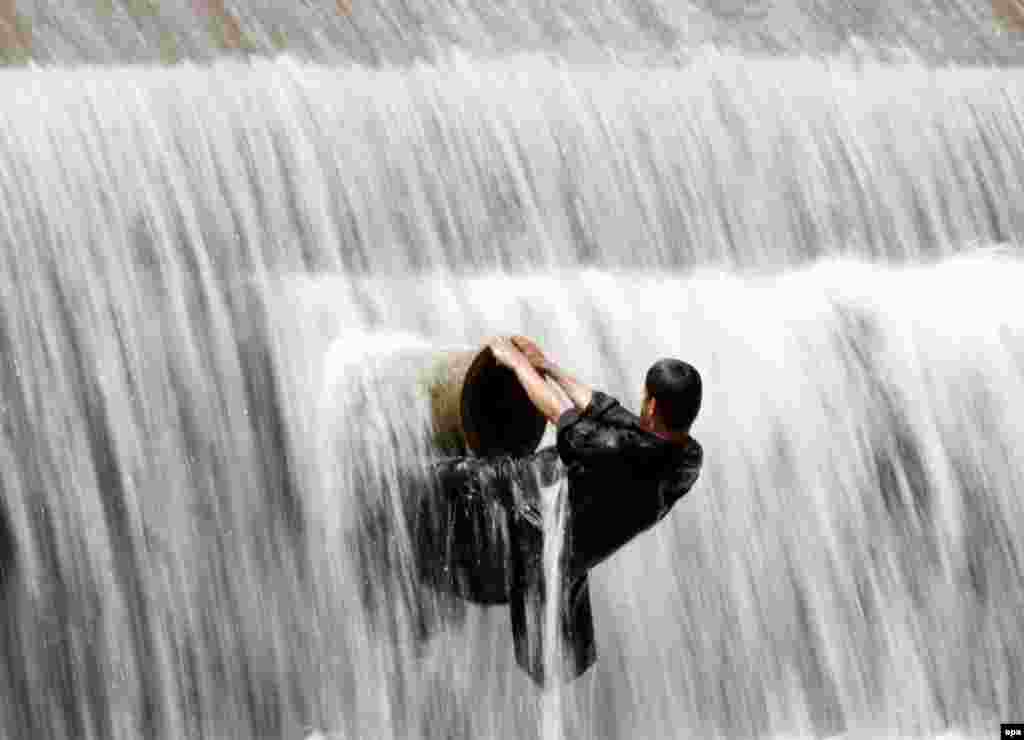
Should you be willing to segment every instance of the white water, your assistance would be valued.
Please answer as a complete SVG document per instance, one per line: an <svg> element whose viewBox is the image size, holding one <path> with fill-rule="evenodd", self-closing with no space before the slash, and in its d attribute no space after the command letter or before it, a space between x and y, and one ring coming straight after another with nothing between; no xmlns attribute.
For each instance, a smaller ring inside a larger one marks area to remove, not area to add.
<svg viewBox="0 0 1024 740"><path fill-rule="evenodd" d="M207 67L23 70L0 74L11 104L0 107L0 490L19 550L5 601L1 721L6 737L301 737L315 730L347 737L628 737L991 736L998 723L1024 716L1019 478L1024 475L1021 263L1015 249L975 249L1020 237L1020 74L1015 70L951 70L711 55L681 69L644 70L609 64L578 66L530 55L407 69L320 68L288 60ZM527 333L582 376L636 407L645 368L658 356L681 355L703 370L707 397L695 433L708 451L703 477L667 520L594 572L592 588L600 654L597 668L545 704L513 663L505 610L473 608L424 646L411 639L419 606L433 598L413 585L400 517L367 522L368 511L397 512L410 476L430 459L425 416L406 358L512 331Z"/></svg>
<svg viewBox="0 0 1024 740"><path fill-rule="evenodd" d="M829 253L900 258L946 255L971 245L1015 239L1023 229L1020 207L1023 104L1018 70L938 70L918 66L855 65L825 60L750 60L736 55L710 54L683 68L644 69L611 64L571 65L536 54L485 62L457 56L449 64L408 69L322 68L285 60L141 70L134 68L8 71L0 76L12 102L0 112L0 127L8 143L2 162L11 241L24 242L43 228L25 215L59 202L73 232L104 240L136 241L152 233L228 253L241 265L380 273L448 267L461 273L497 267L525 271L576 263L656 268L700 264L784 266Z"/></svg>

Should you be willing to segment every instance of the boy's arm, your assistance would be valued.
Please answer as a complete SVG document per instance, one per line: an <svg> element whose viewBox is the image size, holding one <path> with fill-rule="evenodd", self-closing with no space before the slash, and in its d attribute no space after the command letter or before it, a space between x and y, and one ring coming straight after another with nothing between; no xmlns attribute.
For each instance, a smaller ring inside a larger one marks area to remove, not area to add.
<svg viewBox="0 0 1024 740"><path fill-rule="evenodd" d="M498 364L510 368L515 374L534 406L553 424L557 424L562 413L570 408L569 404L550 386L531 364L525 355L521 352L507 339L495 339L489 346Z"/></svg>
<svg viewBox="0 0 1024 740"><path fill-rule="evenodd" d="M513 336L511 342L525 356L531 366L540 374L545 375L559 385L568 396L576 408L581 411L588 407L593 397L593 388L585 384L549 360L534 342L524 336Z"/></svg>

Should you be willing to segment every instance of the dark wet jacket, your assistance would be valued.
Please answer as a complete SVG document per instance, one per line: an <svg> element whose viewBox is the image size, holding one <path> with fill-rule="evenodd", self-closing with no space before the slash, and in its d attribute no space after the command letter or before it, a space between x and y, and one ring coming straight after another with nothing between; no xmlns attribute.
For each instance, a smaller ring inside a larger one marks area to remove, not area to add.
<svg viewBox="0 0 1024 740"><path fill-rule="evenodd" d="M688 492L698 477L703 457L701 445L693 439L684 447L642 429L639 417L625 409L613 397L596 390L587 409L566 411L558 421L557 445L525 458L451 458L435 465L443 501L431 520L433 534L422 539L436 548L427 558L436 566L442 564L442 579L462 597L485 604L509 604L517 662L537 683L545 684L545 607L549 591L543 564L544 531L540 502L541 489L568 477L566 535L561 559L559 597L561 643L564 651L559 672L562 680L578 676L597 660L587 576L589 570L665 516L675 502Z"/></svg>
<svg viewBox="0 0 1024 740"><path fill-rule="evenodd" d="M630 540L663 518L674 504L694 486L702 465L703 451L699 442L691 438L685 447L644 430L637 415L627 410L615 398L596 390L591 402L584 411L568 410L558 420L557 450L568 472L572 551L569 562L572 572L586 571L603 561Z"/></svg>

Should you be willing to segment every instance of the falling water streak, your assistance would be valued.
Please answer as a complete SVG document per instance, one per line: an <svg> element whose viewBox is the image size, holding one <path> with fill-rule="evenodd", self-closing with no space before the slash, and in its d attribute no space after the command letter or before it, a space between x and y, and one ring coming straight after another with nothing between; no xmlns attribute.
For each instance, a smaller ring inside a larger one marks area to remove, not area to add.
<svg viewBox="0 0 1024 740"><path fill-rule="evenodd" d="M544 630L547 640L544 646L544 670L546 676L558 676L562 674L565 648L561 639L561 600L553 596L561 593L563 575L560 566L564 549L567 506L567 486L564 482L543 489L541 498L544 532L544 548L543 555L545 587L549 597L545 603ZM566 736L563 694L565 685L555 680L542 694L542 740L563 740Z"/></svg>

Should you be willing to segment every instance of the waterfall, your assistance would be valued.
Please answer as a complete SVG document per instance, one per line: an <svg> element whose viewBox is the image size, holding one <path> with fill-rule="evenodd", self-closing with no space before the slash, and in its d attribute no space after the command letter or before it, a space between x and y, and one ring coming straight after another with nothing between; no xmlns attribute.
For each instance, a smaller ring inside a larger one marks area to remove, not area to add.
<svg viewBox="0 0 1024 740"><path fill-rule="evenodd" d="M1021 303L1021 92L1019 71L805 57L766 59L708 50L681 64L646 67L603 60L571 64L535 50L493 58L460 53L435 64L324 66L290 57L206 65L26 68L0 71L0 501L10 550L4 559L0 724L5 737L87 738L424 737L765 737L989 735L998 722L1024 716L1020 486L1024 475L1024 321ZM511 331L532 336L563 365L637 409L645 370L658 357L677 354L702 370L706 397L694 433L707 451L703 476L668 518L594 571L591 584L600 660L588 674L545 699L515 665L506 608L446 603L417 581L402 507L435 456L413 359Z"/></svg>
<svg viewBox="0 0 1024 740"><path fill-rule="evenodd" d="M947 255L968 246L1017 239L1024 221L1019 204L1024 114L1017 71L897 67L804 60L750 61L740 56L712 55L684 68L643 70L622 66L572 66L536 55L495 62L454 57L450 65L384 69L315 67L287 60L151 69L132 68L8 71L2 77L11 102L0 114L6 145L3 162L12 241L38 239L30 214L55 197L74 199L79 229L106 241L143 241L154 232L201 245L216 259L240 261L236 269L304 269L379 274L446 268L458 272L497 268L522 271L583 263L616 267L685 268L696 264L783 267L833 253L900 260Z"/></svg>

